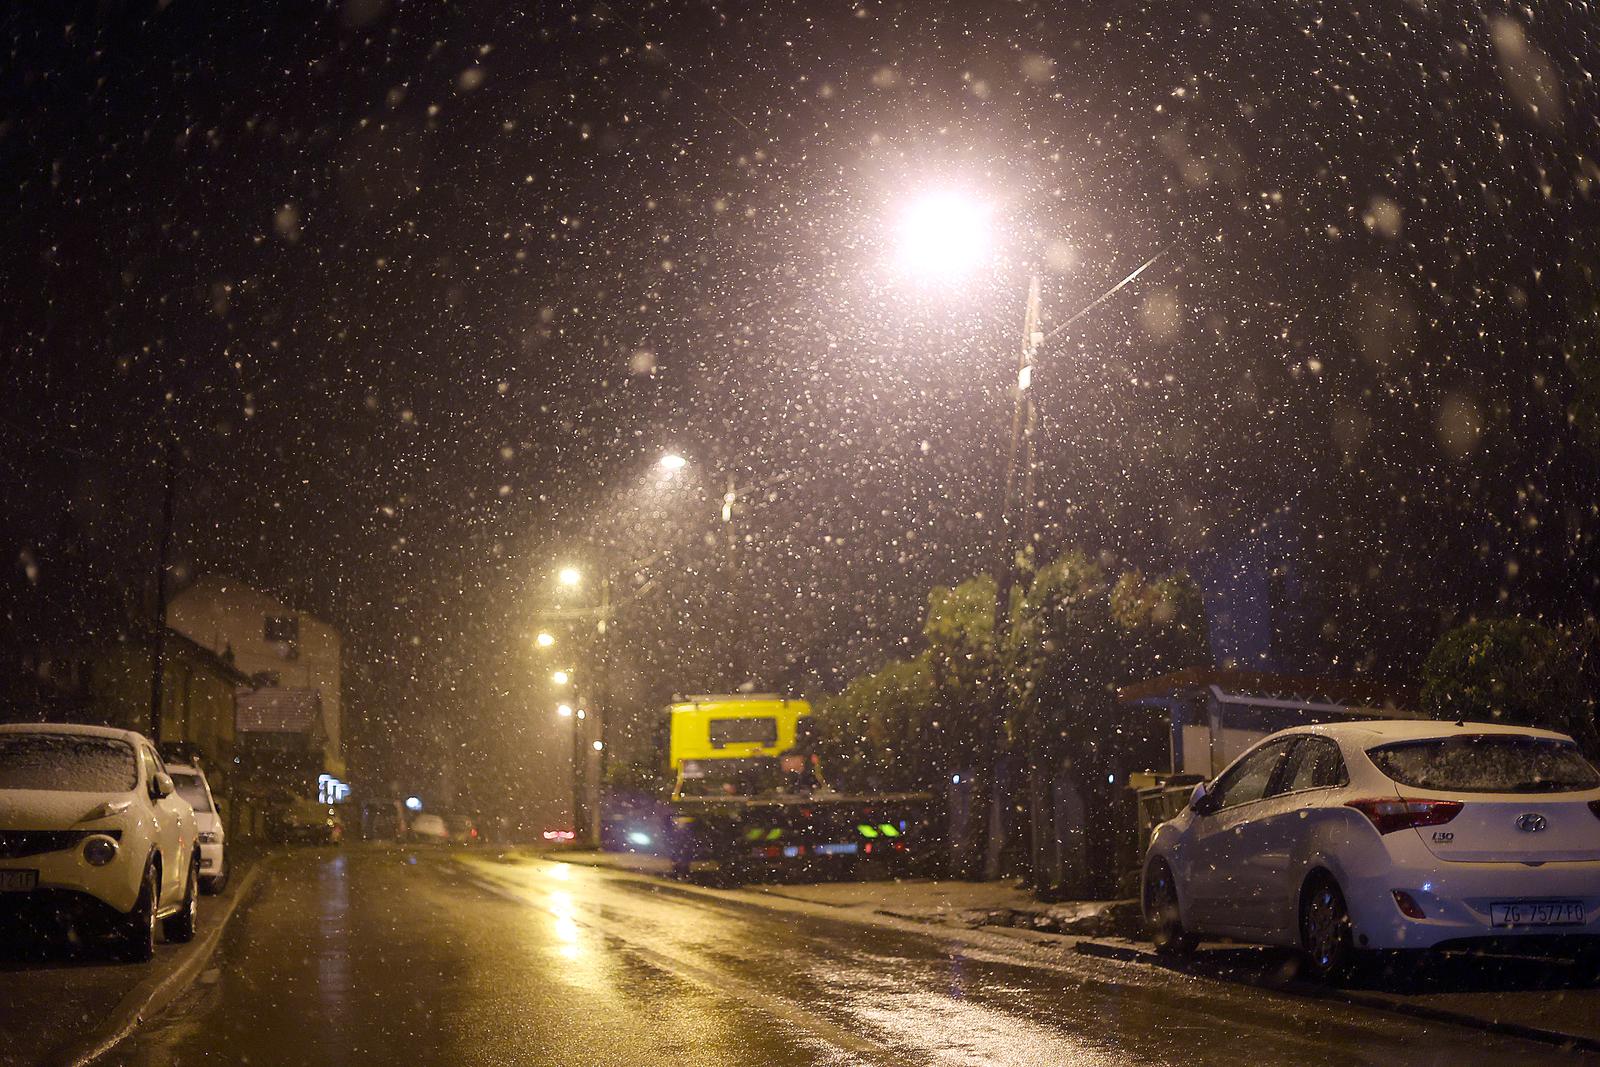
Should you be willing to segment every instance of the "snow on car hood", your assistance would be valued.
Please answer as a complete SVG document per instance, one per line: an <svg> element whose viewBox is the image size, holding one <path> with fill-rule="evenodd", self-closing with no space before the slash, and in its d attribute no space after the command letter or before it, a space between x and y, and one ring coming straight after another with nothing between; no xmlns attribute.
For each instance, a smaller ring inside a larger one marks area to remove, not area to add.
<svg viewBox="0 0 1600 1067"><path fill-rule="evenodd" d="M51 790L0 790L0 829L66 829L92 826L118 817L106 813L105 806L131 802L133 794L72 792Z"/></svg>

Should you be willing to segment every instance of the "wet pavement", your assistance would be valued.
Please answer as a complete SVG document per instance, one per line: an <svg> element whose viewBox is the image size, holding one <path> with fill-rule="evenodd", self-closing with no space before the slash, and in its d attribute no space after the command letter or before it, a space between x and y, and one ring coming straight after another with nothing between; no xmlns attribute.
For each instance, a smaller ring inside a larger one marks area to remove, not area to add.
<svg viewBox="0 0 1600 1067"><path fill-rule="evenodd" d="M968 942L901 924L878 927L829 917L814 906L689 889L623 872L548 861L508 864L441 851L356 848L300 851L273 860L257 899L233 921L212 964L190 995L108 1057L123 1064L463 1064L605 1065L974 1064L1436 1064L1597 1062L1552 1047L1352 1006L1238 987L1000 938Z"/></svg>
<svg viewBox="0 0 1600 1067"><path fill-rule="evenodd" d="M158 943L153 960L141 963L118 960L108 939L87 930L84 936L22 941L0 940L0 1067L18 1067L57 1062L66 1051L84 1045L142 986L171 974L203 949L203 943L248 881L244 873L255 860L248 850L232 854L233 871L222 894L200 897L196 940L188 944Z"/></svg>

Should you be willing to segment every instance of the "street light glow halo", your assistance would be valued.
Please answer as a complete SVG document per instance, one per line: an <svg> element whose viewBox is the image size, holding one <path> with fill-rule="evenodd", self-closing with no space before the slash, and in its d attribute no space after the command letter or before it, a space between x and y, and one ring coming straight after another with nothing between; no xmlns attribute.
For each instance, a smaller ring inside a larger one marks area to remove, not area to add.
<svg viewBox="0 0 1600 1067"><path fill-rule="evenodd" d="M557 579L560 584L567 587L576 587L582 583L582 573L576 566L562 566L557 573Z"/></svg>
<svg viewBox="0 0 1600 1067"><path fill-rule="evenodd" d="M687 459L681 454L674 452L669 452L659 457L658 464L661 469L669 475L681 470L687 465Z"/></svg>
<svg viewBox="0 0 1600 1067"><path fill-rule="evenodd" d="M907 275L935 282L954 281L976 269L992 254L994 242L992 206L981 199L957 189L937 189L922 193L904 205L897 218L894 233L894 258L899 269Z"/></svg>

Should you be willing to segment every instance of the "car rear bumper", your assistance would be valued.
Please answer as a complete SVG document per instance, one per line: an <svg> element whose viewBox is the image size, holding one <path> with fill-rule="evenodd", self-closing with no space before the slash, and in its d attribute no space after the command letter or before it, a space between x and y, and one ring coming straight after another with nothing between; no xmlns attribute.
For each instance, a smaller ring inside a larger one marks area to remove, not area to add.
<svg viewBox="0 0 1600 1067"><path fill-rule="evenodd" d="M1518 863L1430 863L1392 867L1380 875L1344 879L1343 885L1358 947L1387 950L1436 948L1454 942L1511 943L1522 940L1600 938L1600 861L1556 862L1535 866ZM1494 904L1517 901L1575 901L1581 904L1582 921L1556 925L1495 925ZM1395 897L1395 889L1406 892L1425 917L1419 919L1405 915Z"/></svg>

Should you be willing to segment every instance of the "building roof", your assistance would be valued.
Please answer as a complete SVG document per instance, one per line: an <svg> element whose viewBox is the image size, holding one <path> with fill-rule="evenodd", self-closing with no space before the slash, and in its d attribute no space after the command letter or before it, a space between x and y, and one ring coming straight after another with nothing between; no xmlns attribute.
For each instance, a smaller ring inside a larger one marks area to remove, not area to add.
<svg viewBox="0 0 1600 1067"><path fill-rule="evenodd" d="M1416 706L1416 693L1409 688L1365 679L1294 675L1236 670L1193 668L1163 675L1118 689L1118 700L1122 703L1135 703L1155 699L1187 696L1202 693L1214 687L1229 695L1237 695L1246 702L1252 697L1371 708L1408 708Z"/></svg>
<svg viewBox="0 0 1600 1067"><path fill-rule="evenodd" d="M178 631L169 628L166 633L165 654L170 657L174 651L180 652L186 657L204 667L221 679L239 688L251 685L250 677L241 671L228 659L195 641Z"/></svg>

